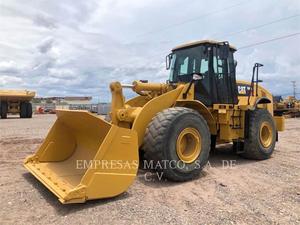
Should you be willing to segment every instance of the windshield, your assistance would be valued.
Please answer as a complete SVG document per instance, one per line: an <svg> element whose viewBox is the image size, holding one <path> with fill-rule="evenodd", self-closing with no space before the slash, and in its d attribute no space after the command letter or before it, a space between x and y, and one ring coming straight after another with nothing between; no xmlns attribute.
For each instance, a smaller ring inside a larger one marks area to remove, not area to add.
<svg viewBox="0 0 300 225"><path fill-rule="evenodd" d="M203 46L199 46L197 47L189 48L185 49L175 50L171 56L170 73L169 81L172 82L189 82L192 78L193 73L199 73L204 74L208 72L208 60L207 47Z"/></svg>

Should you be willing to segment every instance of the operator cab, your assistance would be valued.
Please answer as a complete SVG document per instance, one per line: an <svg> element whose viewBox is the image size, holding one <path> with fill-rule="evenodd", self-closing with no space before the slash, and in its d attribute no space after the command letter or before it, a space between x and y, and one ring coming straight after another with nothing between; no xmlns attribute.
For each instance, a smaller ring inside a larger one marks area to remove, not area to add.
<svg viewBox="0 0 300 225"><path fill-rule="evenodd" d="M181 82L185 83L194 82L195 86L195 99L200 101L207 106L211 106L214 104L237 104L238 100L237 95L238 95L236 81L236 75L235 71L236 63L233 58L233 54L236 50L234 47L229 45L228 42L219 42L207 40L204 40L181 45L173 49L171 54L166 57L167 69L170 69L169 83L177 83ZM193 76L198 75L198 81L193 81Z"/></svg>

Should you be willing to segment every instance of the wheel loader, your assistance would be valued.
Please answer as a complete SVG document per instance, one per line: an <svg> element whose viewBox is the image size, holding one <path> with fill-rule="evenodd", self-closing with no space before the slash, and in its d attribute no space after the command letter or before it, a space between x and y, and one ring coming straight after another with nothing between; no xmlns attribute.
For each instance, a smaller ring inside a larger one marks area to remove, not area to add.
<svg viewBox="0 0 300 225"><path fill-rule="evenodd" d="M241 81L236 81L236 69L237 63L233 56L236 49L227 42L205 40L184 44L174 48L166 58L166 66L170 71L170 77L166 83L149 83L145 80L135 81L131 84L122 84L118 82L111 82L110 87L112 96L110 120L107 121L86 111L57 110L57 119L44 141L35 154L26 158L24 165L30 172L52 192L57 196L61 203L81 203L88 200L114 197L126 191L136 178L139 166L139 155L143 155L146 161L162 165L158 168L166 179L173 181L187 181L196 178L208 161L210 150L220 143L233 143L237 153L243 157L258 160L268 159L272 155L278 136L277 132L284 130L284 118L280 116L273 116L273 104L272 94L259 84L258 69L263 65L256 63L253 69L251 82ZM130 88L138 95L126 101L123 94L123 88Z"/></svg>

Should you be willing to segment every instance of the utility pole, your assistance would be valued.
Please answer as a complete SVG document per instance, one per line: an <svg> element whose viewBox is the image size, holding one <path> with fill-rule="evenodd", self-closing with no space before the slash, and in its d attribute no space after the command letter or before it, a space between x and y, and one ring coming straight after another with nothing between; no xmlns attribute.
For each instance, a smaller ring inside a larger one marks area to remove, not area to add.
<svg viewBox="0 0 300 225"><path fill-rule="evenodd" d="M293 91L293 95L295 99L296 97L296 81L291 81L292 83Z"/></svg>

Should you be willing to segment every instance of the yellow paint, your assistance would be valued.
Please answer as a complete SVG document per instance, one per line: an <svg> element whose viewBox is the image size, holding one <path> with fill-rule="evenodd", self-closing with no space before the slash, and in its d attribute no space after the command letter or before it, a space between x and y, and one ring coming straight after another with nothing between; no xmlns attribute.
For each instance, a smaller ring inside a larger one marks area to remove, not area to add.
<svg viewBox="0 0 300 225"><path fill-rule="evenodd" d="M277 131L284 131L285 129L285 120L284 116L276 116L272 117L274 118L276 126Z"/></svg>
<svg viewBox="0 0 300 225"><path fill-rule="evenodd" d="M270 123L266 121L265 121L261 124L260 131L260 136L259 136L261 144L266 148L270 147L271 144L273 140L273 135L272 137L273 130Z"/></svg>
<svg viewBox="0 0 300 225"><path fill-rule="evenodd" d="M140 113L137 115L134 121L132 126L132 130L135 130L137 133L139 146L141 146L143 142L145 132L148 125L154 116L159 112L160 112L165 109L172 107L176 101L176 100L181 92L182 92L183 86L180 86L175 89L159 96L146 103L141 109Z"/></svg>
<svg viewBox="0 0 300 225"><path fill-rule="evenodd" d="M248 96L239 96L238 98L239 100L238 105L242 107L240 108L247 109L245 108L253 109L253 107L255 103L259 98L264 97L268 98L271 102L270 104L262 104L257 107L262 108L268 109L267 110L271 113L269 114L273 115L273 97L271 93L260 85L258 85L258 90L257 95L259 96L256 96L256 87L254 84L254 96L250 96L250 103L248 106ZM238 80L237 83L242 84L249 85L252 83L247 81Z"/></svg>
<svg viewBox="0 0 300 225"><path fill-rule="evenodd" d="M3 101L29 101L33 99L35 95L35 92L26 90L0 90L0 100Z"/></svg>
<svg viewBox="0 0 300 225"><path fill-rule="evenodd" d="M179 99L178 101L177 99L175 106L177 106L191 108L197 111L203 116L207 123L209 127L211 134L217 134L217 126L216 121L210 110L201 102L197 100L187 100Z"/></svg>
<svg viewBox="0 0 300 225"><path fill-rule="evenodd" d="M176 151L178 156L183 162L187 163L191 163L195 161L199 156L202 148L202 142L200 133L194 128L188 127L183 130L179 135L176 142Z"/></svg>
<svg viewBox="0 0 300 225"><path fill-rule="evenodd" d="M134 130L119 127L108 123L93 114L83 111L77 111L59 110L57 113L57 120L39 149L34 155L27 158L24 164L26 168L50 190L57 196L62 203L84 202L89 199L112 197L120 194L127 190L135 178L138 167L138 148L137 135Z"/></svg>

